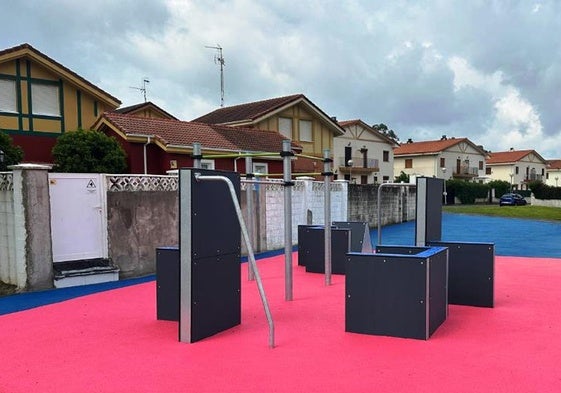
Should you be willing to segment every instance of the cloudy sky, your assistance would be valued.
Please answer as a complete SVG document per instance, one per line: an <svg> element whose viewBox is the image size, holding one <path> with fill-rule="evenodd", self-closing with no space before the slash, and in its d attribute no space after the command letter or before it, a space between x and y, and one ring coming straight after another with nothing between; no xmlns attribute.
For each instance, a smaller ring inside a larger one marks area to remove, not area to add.
<svg viewBox="0 0 561 393"><path fill-rule="evenodd" d="M239 0L98 0L89 2L74 0L5 0L0 27L0 48L6 48L27 42L121 100L125 106L143 102L142 92L130 87L141 87L143 78L148 77L147 98L182 120L191 120L220 106L220 67L215 61L216 51L205 46L223 47L226 106L298 93L303 93L327 114L340 120L361 119L368 124L385 123L404 141L411 137L414 141L438 139L443 135L467 138L489 150L534 149L546 159L561 158L561 2L555 0L385 1L363 0L279 0L261 1Z"/></svg>

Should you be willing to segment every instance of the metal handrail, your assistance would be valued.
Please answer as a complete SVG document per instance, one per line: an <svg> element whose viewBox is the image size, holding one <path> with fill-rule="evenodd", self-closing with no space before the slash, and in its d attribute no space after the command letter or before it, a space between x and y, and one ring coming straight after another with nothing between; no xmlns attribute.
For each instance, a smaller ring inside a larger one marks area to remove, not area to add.
<svg viewBox="0 0 561 393"><path fill-rule="evenodd" d="M402 187L407 186L412 187L416 187L416 184L408 183L384 183L379 186L377 194L377 245L381 245L381 203L380 204L381 198L381 191L383 187Z"/></svg>
<svg viewBox="0 0 561 393"><path fill-rule="evenodd" d="M229 189L236 212L248 253L248 257L250 264L250 269L252 269L254 276L265 312L269 327L269 346L274 349L274 324L260 275L257 269L254 253L251 244L248 232L243 217L235 189L232 182L228 177L215 175L201 175L196 173L194 178L198 181L222 181L226 183Z"/></svg>

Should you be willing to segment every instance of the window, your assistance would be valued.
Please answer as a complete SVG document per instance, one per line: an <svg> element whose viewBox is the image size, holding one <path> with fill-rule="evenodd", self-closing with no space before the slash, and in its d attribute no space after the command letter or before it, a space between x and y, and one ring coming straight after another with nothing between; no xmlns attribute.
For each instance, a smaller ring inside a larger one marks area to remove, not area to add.
<svg viewBox="0 0 561 393"><path fill-rule="evenodd" d="M292 119L290 118L279 117L279 133L289 139L292 139Z"/></svg>
<svg viewBox="0 0 561 393"><path fill-rule="evenodd" d="M491 175L492 173L491 167L486 167L486 173L487 175Z"/></svg>
<svg viewBox="0 0 561 393"><path fill-rule="evenodd" d="M300 120L299 123L300 141L308 142L312 142L312 121L306 120Z"/></svg>
<svg viewBox="0 0 561 393"><path fill-rule="evenodd" d="M256 174L264 175L268 174L268 164L266 163L253 163L253 173ZM263 176L258 176L261 177Z"/></svg>
<svg viewBox="0 0 561 393"><path fill-rule="evenodd" d="M515 168L515 172L518 176L519 172L519 168L517 165Z"/></svg>
<svg viewBox="0 0 561 393"><path fill-rule="evenodd" d="M383 162L389 162L389 151L384 150L383 153Z"/></svg>
<svg viewBox="0 0 561 393"><path fill-rule="evenodd" d="M0 79L0 112L8 112L17 113L16 94L16 82L11 80L4 79Z"/></svg>
<svg viewBox="0 0 561 393"><path fill-rule="evenodd" d="M58 91L59 91L58 86L48 85L35 83L31 85L32 105L32 111L34 115L60 116L61 112Z"/></svg>
<svg viewBox="0 0 561 393"><path fill-rule="evenodd" d="M389 176L383 176L383 183L388 183L389 181Z"/></svg>
<svg viewBox="0 0 561 393"><path fill-rule="evenodd" d="M201 159L201 169L207 169L214 170L215 168L215 161L212 159Z"/></svg>
<svg viewBox="0 0 561 393"><path fill-rule="evenodd" d="M483 170L484 165L483 161L479 161L479 170Z"/></svg>
<svg viewBox="0 0 561 393"><path fill-rule="evenodd" d="M413 168L413 159L405 159L405 168Z"/></svg>
<svg viewBox="0 0 561 393"><path fill-rule="evenodd" d="M446 168L445 158L441 157L440 160L440 168Z"/></svg>

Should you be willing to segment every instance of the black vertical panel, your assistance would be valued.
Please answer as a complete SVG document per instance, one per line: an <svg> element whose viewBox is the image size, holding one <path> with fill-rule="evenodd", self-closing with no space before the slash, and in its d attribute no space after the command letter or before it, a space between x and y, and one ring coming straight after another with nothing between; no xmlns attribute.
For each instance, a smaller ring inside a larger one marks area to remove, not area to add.
<svg viewBox="0 0 561 393"><path fill-rule="evenodd" d="M325 273L325 232L323 226L305 226L299 234L299 259L301 254L304 261L306 272L319 273ZM346 253L349 252L350 242L350 231L347 229L340 229L332 228L331 233L331 261L332 265L331 272L334 274L345 274ZM303 247L301 252L300 247Z"/></svg>
<svg viewBox="0 0 561 393"><path fill-rule="evenodd" d="M416 216L415 237L415 244L418 246L424 246L429 241L438 241L441 239L442 223L442 209L443 189L444 183L443 179L436 178L420 177L417 181Z"/></svg>
<svg viewBox="0 0 561 393"><path fill-rule="evenodd" d="M466 305L470 306L489 307L494 307L494 266L495 252L493 243L473 243L451 242L432 242L428 245L448 247L449 253L449 271L448 300L450 304Z"/></svg>
<svg viewBox="0 0 561 393"><path fill-rule="evenodd" d="M448 311L448 250L443 250L445 251L433 255L428 262L430 263L429 270L429 306L429 336L433 334L436 329L446 320Z"/></svg>
<svg viewBox="0 0 561 393"><path fill-rule="evenodd" d="M333 225L338 228L349 229L351 232L351 240L350 251L355 252L372 252L372 245L370 239L369 228L367 222L338 222L333 222ZM366 240L369 244L364 244Z"/></svg>
<svg viewBox="0 0 561 393"><path fill-rule="evenodd" d="M212 180L197 180L195 174L225 176L233 182L238 201L240 193L240 178L238 173L197 169L191 169L191 234L180 234L191 236L191 315L190 342L197 341L237 325L241 322L241 269L240 264L241 242L241 230L227 182ZM182 283L181 290L185 290L186 284Z"/></svg>
<svg viewBox="0 0 561 393"><path fill-rule="evenodd" d="M192 267L193 282L192 295L192 324L191 337L192 343L235 326L241 323L240 282L240 254L228 254L194 259Z"/></svg>
<svg viewBox="0 0 561 393"><path fill-rule="evenodd" d="M309 248L311 244L309 240L306 235L309 227L315 227L311 225L298 225L298 266L306 266L307 259L310 254Z"/></svg>

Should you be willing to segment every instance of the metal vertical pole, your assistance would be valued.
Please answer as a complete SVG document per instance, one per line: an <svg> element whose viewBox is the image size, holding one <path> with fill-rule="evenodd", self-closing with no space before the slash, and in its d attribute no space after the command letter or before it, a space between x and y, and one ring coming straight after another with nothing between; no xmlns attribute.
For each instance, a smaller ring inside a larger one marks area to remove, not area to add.
<svg viewBox="0 0 561 393"><path fill-rule="evenodd" d="M193 163L193 168L201 168L202 151L201 144L197 142L193 142L193 151L192 155Z"/></svg>
<svg viewBox="0 0 561 393"><path fill-rule="evenodd" d="M253 199L253 184L249 182L250 183L246 183L246 197L247 219L247 224L248 234L250 239L253 244L254 240L254 222ZM252 180L254 176L253 171L252 157L246 157L245 161L246 171L246 180ZM248 270L248 280L252 281L255 278L253 268L250 262Z"/></svg>
<svg viewBox="0 0 561 393"><path fill-rule="evenodd" d="M325 285L331 285L332 260L331 233L331 198L330 189L331 177L333 174L331 170L331 164L332 160L330 157L330 153L329 149L324 149L324 170L322 174L324 178L324 231L325 278Z"/></svg>
<svg viewBox="0 0 561 393"><path fill-rule="evenodd" d="M283 140L281 156L283 157L283 169L284 191L284 223L285 229L284 233L285 237L285 300L289 301L293 300L293 288L292 265L292 191L291 187L293 184L291 170L291 158L293 154L291 150L291 140Z"/></svg>

